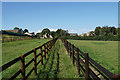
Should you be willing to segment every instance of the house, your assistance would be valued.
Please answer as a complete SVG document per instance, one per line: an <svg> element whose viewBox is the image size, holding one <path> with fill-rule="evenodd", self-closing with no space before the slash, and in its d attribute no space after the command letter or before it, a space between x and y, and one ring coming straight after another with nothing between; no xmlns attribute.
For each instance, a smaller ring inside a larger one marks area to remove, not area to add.
<svg viewBox="0 0 120 80"><path fill-rule="evenodd" d="M23 33L30 36L31 36L33 35L27 32Z"/></svg>
<svg viewBox="0 0 120 80"><path fill-rule="evenodd" d="M91 32L81 34L80 36L95 36L95 33L93 31L89 31Z"/></svg>
<svg viewBox="0 0 120 80"><path fill-rule="evenodd" d="M23 34L23 30L21 29L15 29L13 30L3 30L3 31L16 33Z"/></svg>
<svg viewBox="0 0 120 80"><path fill-rule="evenodd" d="M72 36L78 36L78 34L76 33L69 33L71 37Z"/></svg>
<svg viewBox="0 0 120 80"><path fill-rule="evenodd" d="M53 38L51 34L49 37L49 38Z"/></svg>
<svg viewBox="0 0 120 80"><path fill-rule="evenodd" d="M40 38L53 38L52 35L46 33ZM47 37L47 35L48 35L48 36Z"/></svg>
<svg viewBox="0 0 120 80"><path fill-rule="evenodd" d="M86 33L84 33L79 36L90 36L90 32Z"/></svg>
<svg viewBox="0 0 120 80"><path fill-rule="evenodd" d="M30 33L26 32L24 34L31 36L35 37L33 36L35 36L34 32Z"/></svg>

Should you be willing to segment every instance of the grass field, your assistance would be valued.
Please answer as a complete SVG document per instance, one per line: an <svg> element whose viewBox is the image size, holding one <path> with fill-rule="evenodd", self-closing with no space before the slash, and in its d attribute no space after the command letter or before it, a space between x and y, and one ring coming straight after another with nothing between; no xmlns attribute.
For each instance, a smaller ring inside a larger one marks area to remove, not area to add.
<svg viewBox="0 0 120 80"><path fill-rule="evenodd" d="M44 65L39 64L37 67L38 76L34 76L34 72L32 72L32 74L28 77L31 78L39 78L37 79L42 78L79 78L78 74L77 73L77 68L72 65L72 58L71 60L65 49L65 47L64 47L62 42L60 41L62 40L57 40L56 44L53 47L48 54L48 57L47 55L46 60L43 60ZM36 39L32 40L18 41L14 42L2 43L2 62L3 60L2 64L4 64L23 54L31 50L36 47L37 47L46 42L50 40L51 39L38 39L34 40ZM3 78L8 78L14 74L14 73L20 69L20 61L18 62L17 63L13 65L9 68L4 71L3 72L2 74ZM32 59L33 58L33 54L30 55L25 58L26 63ZM28 73L31 69L33 66L33 62L32 65L31 63L27 69L26 67L26 74L28 74ZM37 61L40 60L40 56L37 60ZM20 74L19 76L16 78L20 78ZM39 51L36 52L39 53Z"/></svg>
<svg viewBox="0 0 120 80"><path fill-rule="evenodd" d="M46 42L50 40L51 39L36 39L32 40L28 40L20 41L10 42L2 43L2 64L4 64L10 61L23 54L27 52L28 52L34 48L35 48ZM2 73L3 77L8 78L15 72L20 69L20 61L18 62L6 70ZM32 54L27 57L26 58L26 62L27 62L33 58L33 54ZM29 67L28 68L29 70Z"/></svg>
<svg viewBox="0 0 120 80"><path fill-rule="evenodd" d="M36 39L34 40L30 40L18 41L12 42L2 43L2 64L4 64L9 61L27 52L33 49L34 48L35 48L46 42L50 40L51 39Z"/></svg>
<svg viewBox="0 0 120 80"><path fill-rule="evenodd" d="M80 40L67 40L70 42L80 49L82 51L86 53L89 53L89 56L100 64L104 67L110 71L114 73L118 73L118 41L94 41Z"/></svg>

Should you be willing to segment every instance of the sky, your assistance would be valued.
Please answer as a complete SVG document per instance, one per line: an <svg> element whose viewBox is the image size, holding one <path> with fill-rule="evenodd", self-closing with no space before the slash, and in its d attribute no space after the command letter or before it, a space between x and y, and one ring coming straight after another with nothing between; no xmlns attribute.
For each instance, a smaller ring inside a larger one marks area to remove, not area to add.
<svg viewBox="0 0 120 80"><path fill-rule="evenodd" d="M120 0L2 0L2 2L29 2L27 1L32 2L116 2L120 1Z"/></svg>
<svg viewBox="0 0 120 80"><path fill-rule="evenodd" d="M59 28L64 29L69 31L69 33L76 33L80 34L88 32L93 30L98 26L113 26L118 27L118 2L3 2L2 5L2 29L13 29L14 27L18 27L24 29L22 30L27 29L31 32L36 32L34 33L41 32L42 29L47 28L48 28L53 31L57 30Z"/></svg>

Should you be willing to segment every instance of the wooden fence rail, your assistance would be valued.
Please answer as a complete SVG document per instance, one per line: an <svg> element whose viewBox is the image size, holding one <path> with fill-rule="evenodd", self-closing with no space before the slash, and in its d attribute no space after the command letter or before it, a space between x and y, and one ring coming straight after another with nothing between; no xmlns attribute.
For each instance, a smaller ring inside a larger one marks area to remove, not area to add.
<svg viewBox="0 0 120 80"><path fill-rule="evenodd" d="M19 61L21 61L21 66L20 70L18 70L13 76L12 75L10 79L9 77L9 80L13 80L14 79L20 74L21 74L21 78L24 80L28 78L30 74L34 71L35 75L37 75L37 65L41 62L42 65L43 63L43 57L46 58L46 52L48 55L48 52L52 47L55 43L57 39L58 38L56 38L52 40L47 42L40 46L36 48L35 48L32 50L28 52L23 55L22 55L7 63L0 67L0 72L3 72L5 70ZM25 57L33 53L34 54L33 59L31 59L25 66L25 61L26 63L25 58ZM34 62L34 66L33 67L29 72L30 73L26 74L26 70L25 69L33 62ZM40 53L38 55L36 54L37 50L40 50ZM37 59L39 56L40 60L38 62ZM43 49L44 46L44 51Z"/></svg>
<svg viewBox="0 0 120 80"><path fill-rule="evenodd" d="M27 37L23 36L25 37L2 37L2 43L9 42L17 41L24 40L36 39L37 38Z"/></svg>
<svg viewBox="0 0 120 80"><path fill-rule="evenodd" d="M79 49L65 39L61 38L62 42L63 42L65 47L68 52L69 54L70 52L70 58L72 56L73 61L73 65L75 65L75 61L78 69L78 72L79 76L81 71L86 80L92 79L96 80L100 80L104 79L108 80L112 79L111 80L115 79L113 80L117 79L118 80L119 79L120 80L120 75L118 74L116 74L112 73L102 66L95 61L91 58L88 56L88 53L84 53Z"/></svg>

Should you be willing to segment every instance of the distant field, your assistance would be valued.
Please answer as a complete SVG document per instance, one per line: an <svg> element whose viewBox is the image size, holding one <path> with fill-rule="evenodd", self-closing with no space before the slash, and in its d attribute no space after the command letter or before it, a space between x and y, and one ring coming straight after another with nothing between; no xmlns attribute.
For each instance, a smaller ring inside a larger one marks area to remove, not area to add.
<svg viewBox="0 0 120 80"><path fill-rule="evenodd" d="M100 64L110 71L114 73L118 73L118 41L94 41L80 40L67 40L70 42L80 49L82 51L86 53L89 53L89 56L99 63Z"/></svg>

